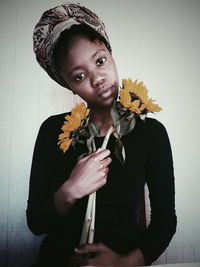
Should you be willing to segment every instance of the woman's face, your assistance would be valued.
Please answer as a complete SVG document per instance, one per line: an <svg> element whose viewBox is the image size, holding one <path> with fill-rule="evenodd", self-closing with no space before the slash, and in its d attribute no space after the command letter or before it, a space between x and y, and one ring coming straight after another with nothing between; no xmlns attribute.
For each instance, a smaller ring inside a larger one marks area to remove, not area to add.
<svg viewBox="0 0 200 267"><path fill-rule="evenodd" d="M113 102L117 97L118 93L119 81L115 63L115 61L103 42L96 40L93 42L89 40L86 36L81 34L78 34L71 38L68 50L66 54L61 58L60 63L61 74L72 91L80 96L84 100L87 102L90 108L98 108L107 107L111 106Z"/></svg>

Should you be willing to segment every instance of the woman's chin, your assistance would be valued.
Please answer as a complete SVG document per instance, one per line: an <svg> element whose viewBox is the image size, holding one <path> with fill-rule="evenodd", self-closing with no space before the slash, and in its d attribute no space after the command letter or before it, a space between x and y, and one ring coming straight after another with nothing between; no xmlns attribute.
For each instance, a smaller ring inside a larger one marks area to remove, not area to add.
<svg viewBox="0 0 200 267"><path fill-rule="evenodd" d="M103 100L105 101L98 101L100 102L93 104L95 103L90 104L92 103L88 103L88 108L93 109L106 109L111 108L113 104L116 99L114 98L110 99L111 98L107 99Z"/></svg>

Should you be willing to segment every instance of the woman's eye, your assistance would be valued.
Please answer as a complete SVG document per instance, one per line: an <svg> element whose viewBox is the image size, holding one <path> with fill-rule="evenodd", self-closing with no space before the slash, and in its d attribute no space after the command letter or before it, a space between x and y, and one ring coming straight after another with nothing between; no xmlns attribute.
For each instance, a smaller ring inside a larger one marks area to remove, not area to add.
<svg viewBox="0 0 200 267"><path fill-rule="evenodd" d="M101 65L103 65L105 63L106 59L105 57L102 57L98 59L96 63L98 66Z"/></svg>
<svg viewBox="0 0 200 267"><path fill-rule="evenodd" d="M74 76L74 80L76 81L80 81L84 79L85 78L85 74L84 73L80 73L80 74Z"/></svg>

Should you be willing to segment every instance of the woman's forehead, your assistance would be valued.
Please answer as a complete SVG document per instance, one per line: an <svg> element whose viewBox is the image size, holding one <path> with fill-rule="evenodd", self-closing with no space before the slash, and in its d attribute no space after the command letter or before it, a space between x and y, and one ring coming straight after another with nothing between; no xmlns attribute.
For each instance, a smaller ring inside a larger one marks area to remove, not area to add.
<svg viewBox="0 0 200 267"><path fill-rule="evenodd" d="M68 44L67 55L70 51L79 50L83 50L90 52L87 50L96 49L105 49L106 47L104 43L97 39L93 41L91 41L89 37L83 34L78 34L72 37L71 38L68 43L69 45Z"/></svg>
<svg viewBox="0 0 200 267"><path fill-rule="evenodd" d="M83 61L89 60L95 58L96 55L97 57L99 53L108 51L104 43L98 40L92 41L90 39L83 35L77 35L72 37L69 43L66 53L61 56L61 64L64 63L64 64L69 66L74 65L81 65Z"/></svg>

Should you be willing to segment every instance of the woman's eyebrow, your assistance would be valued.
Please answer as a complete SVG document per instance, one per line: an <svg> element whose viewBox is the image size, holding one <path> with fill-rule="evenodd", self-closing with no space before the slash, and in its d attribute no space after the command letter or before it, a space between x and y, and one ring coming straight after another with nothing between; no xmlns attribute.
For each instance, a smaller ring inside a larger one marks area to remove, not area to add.
<svg viewBox="0 0 200 267"><path fill-rule="evenodd" d="M93 59L97 54L99 54L101 52L106 52L106 49L102 48L102 49L96 51L92 56Z"/></svg>
<svg viewBox="0 0 200 267"><path fill-rule="evenodd" d="M80 66L76 66L72 68L67 74L69 76L75 71L83 68Z"/></svg>
<svg viewBox="0 0 200 267"><path fill-rule="evenodd" d="M74 66L76 67L72 67L72 69L66 74L69 76L75 71L83 68L80 66ZM91 58L95 58L98 54L102 52L106 52L106 49L103 48L98 50L91 56Z"/></svg>

